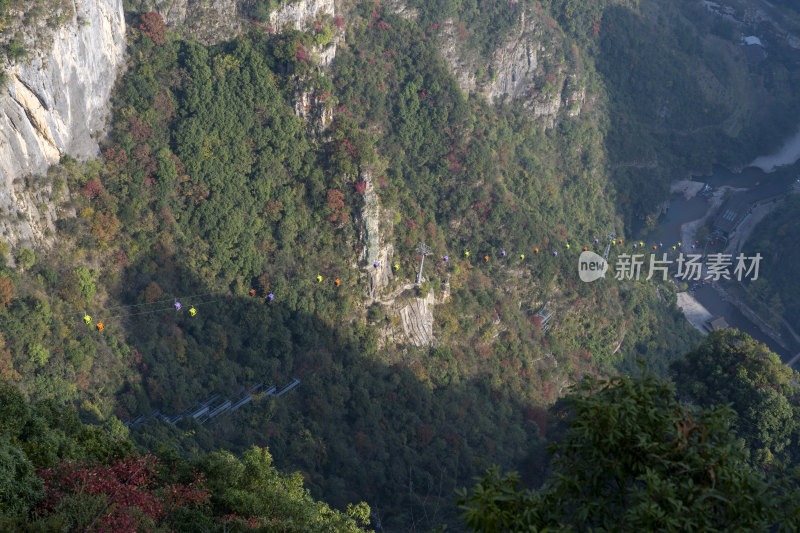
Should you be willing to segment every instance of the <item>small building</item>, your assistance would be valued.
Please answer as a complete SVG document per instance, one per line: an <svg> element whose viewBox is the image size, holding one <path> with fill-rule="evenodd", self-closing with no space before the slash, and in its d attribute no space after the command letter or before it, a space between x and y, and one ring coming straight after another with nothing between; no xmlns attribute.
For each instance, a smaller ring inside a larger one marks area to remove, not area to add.
<svg viewBox="0 0 800 533"><path fill-rule="evenodd" d="M766 59L767 55L764 45L758 37L753 36L742 37L741 46L744 54L747 61L751 63L758 63Z"/></svg>
<svg viewBox="0 0 800 533"><path fill-rule="evenodd" d="M713 317L706 323L705 327L709 332L714 331L718 329L725 329L730 327L724 317L718 317Z"/></svg>
<svg viewBox="0 0 800 533"><path fill-rule="evenodd" d="M758 37L754 36L747 36L742 38L742 44L744 45L753 46L751 45L759 46L763 48L764 46L762 42Z"/></svg>
<svg viewBox="0 0 800 533"><path fill-rule="evenodd" d="M749 213L752 208L752 203L747 199L735 197L723 204L712 224L712 232L717 234L726 239L730 238L738 226Z"/></svg>

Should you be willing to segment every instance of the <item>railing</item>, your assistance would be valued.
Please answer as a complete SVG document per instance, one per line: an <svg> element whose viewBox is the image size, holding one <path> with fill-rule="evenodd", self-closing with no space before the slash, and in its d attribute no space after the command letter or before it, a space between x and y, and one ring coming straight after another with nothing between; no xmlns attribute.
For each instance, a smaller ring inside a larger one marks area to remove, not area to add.
<svg viewBox="0 0 800 533"><path fill-rule="evenodd" d="M138 425L152 419L158 419L174 425L184 418L192 418L202 424L215 417L225 412L232 412L251 402L256 395L271 396L281 396L298 386L301 381L294 377L292 382L278 391L277 386L273 385L265 389L263 382L255 385L246 391L240 388L245 394L234 399L229 398L219 401L222 395L216 394L202 402L195 403L181 413L173 416L166 415L157 410L153 411L149 416L141 415L131 420L124 422L125 426L130 427Z"/></svg>

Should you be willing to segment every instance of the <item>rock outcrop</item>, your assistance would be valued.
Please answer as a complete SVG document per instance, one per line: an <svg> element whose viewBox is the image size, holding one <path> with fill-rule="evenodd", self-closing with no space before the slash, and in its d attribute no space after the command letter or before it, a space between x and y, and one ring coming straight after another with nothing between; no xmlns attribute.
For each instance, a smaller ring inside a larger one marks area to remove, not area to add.
<svg viewBox="0 0 800 533"><path fill-rule="evenodd" d="M299 0L283 4L281 8L270 13L269 25L274 31L279 33L287 29L292 28L302 31L311 31L315 22L326 20L329 25L336 13L334 0ZM318 58L320 67L328 67L335 57L337 46L343 36L340 31L335 31L332 40L328 43L322 46L315 47L314 51Z"/></svg>
<svg viewBox="0 0 800 533"><path fill-rule="evenodd" d="M444 25L442 34L444 45L442 52L462 88L465 92L482 94L490 103L495 98L507 94L512 97L518 97L526 94L535 84L535 77L538 72L538 54L543 48L535 38L535 26L532 20L523 13L517 31L507 38L505 42L494 51L487 65L481 65L480 60L475 54L467 52L458 35L458 25L449 19Z"/></svg>
<svg viewBox="0 0 800 533"><path fill-rule="evenodd" d="M390 243L384 243L381 235L381 221L379 200L373 184L373 173L369 170L363 170L359 177L364 184L364 204L361 210L363 251L360 259L366 270L367 281L366 302L367 306L376 303L382 305L391 317L399 317L402 325L402 333L396 328L390 325L382 330L384 341L388 340L406 342L414 346L428 346L435 343L433 332L433 311L436 300L431 289L424 298L416 297L409 297L407 291L415 290L416 284L408 282L388 294L382 294L384 288L388 287L393 277L392 267L394 248ZM446 293L440 302L444 302L449 296L449 284L446 284ZM388 230L384 227L384 232L391 232L391 225Z"/></svg>
<svg viewBox="0 0 800 533"><path fill-rule="evenodd" d="M132 5L136 11L141 12L150 10L158 12L171 30L176 31L185 37L192 36L202 43L211 44L232 38L244 30L248 22L242 17L236 0L172 0L168 1L154 0L133 0Z"/></svg>
<svg viewBox="0 0 800 533"><path fill-rule="evenodd" d="M586 93L579 85L577 77L568 75L565 68L553 59L559 52L554 48L560 45L558 40L548 39L540 29L542 24L527 11L523 11L516 29L486 58L469 48L466 30L450 18L441 27L441 53L464 92L483 95L489 102L505 96L522 100L533 116L542 117L548 127L552 127L560 110L566 106L568 116L578 115Z"/></svg>
<svg viewBox="0 0 800 533"><path fill-rule="evenodd" d="M291 29L308 32L315 32L315 24L319 24L318 28L328 26L334 29L330 42L314 46L312 50L317 62L317 68L322 69L329 67L335 57L338 44L344 39L344 32L332 25L335 17L335 5L334 0L301 0L285 3L277 10L270 13L269 27L271 31L279 33ZM316 126L316 130L321 133L325 130L332 120L332 111L317 94L310 94L301 79L298 81L295 93L295 115Z"/></svg>
<svg viewBox="0 0 800 533"><path fill-rule="evenodd" d="M125 45L125 27L122 0L75 0L71 18L49 35L50 43L41 44L41 35L32 38L34 28L23 28L29 50L27 59L7 67L9 79L6 87L0 89L0 208L5 216L0 221L2 237L13 244L22 241L42 239L42 231L37 208L27 203L32 199L16 194L14 182L26 176L42 174L65 154L82 159L98 155L97 137L104 132L109 114L109 97L124 57Z"/></svg>
<svg viewBox="0 0 800 533"><path fill-rule="evenodd" d="M368 169L361 173L360 179L365 183L364 195L364 203L361 213L363 224L363 232L362 236L364 245L361 260L365 262L368 276L367 296L368 302L379 300L381 290L389 284L394 249L391 244L381 245L380 230L380 208L378 198L374 188L372 172Z"/></svg>
<svg viewBox="0 0 800 533"><path fill-rule="evenodd" d="M269 24L278 33L291 27L301 31L308 31L312 26L314 21L326 15L334 16L335 10L334 0L301 0L284 3L281 8L270 13L270 19Z"/></svg>
<svg viewBox="0 0 800 533"><path fill-rule="evenodd" d="M425 298L414 298L404 307L400 311L400 315L402 322L404 332L410 344L416 346L428 346L434 343L433 330L433 312L435 299L433 291L429 291Z"/></svg>

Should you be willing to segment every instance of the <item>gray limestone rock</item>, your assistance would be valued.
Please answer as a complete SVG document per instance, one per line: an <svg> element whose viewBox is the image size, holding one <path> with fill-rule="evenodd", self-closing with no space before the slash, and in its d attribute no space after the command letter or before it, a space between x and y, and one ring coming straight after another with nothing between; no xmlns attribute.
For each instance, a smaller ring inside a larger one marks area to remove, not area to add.
<svg viewBox="0 0 800 533"><path fill-rule="evenodd" d="M9 82L0 92L0 210L7 215L0 220L0 231L9 243L42 239L42 230L37 207L28 204L27 195L18 195L14 185L15 180L30 175L42 174L65 154L81 159L98 156L97 138L104 133L109 113L109 97L124 57L125 45L125 28L122 0L75 0L72 20L59 27L51 36L52 41L48 46L28 51L28 60L8 66Z"/></svg>

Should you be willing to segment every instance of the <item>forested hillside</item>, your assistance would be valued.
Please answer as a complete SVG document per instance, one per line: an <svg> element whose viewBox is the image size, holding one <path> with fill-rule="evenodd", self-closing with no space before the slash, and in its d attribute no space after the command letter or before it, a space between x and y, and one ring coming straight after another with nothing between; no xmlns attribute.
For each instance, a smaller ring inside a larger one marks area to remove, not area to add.
<svg viewBox="0 0 800 533"><path fill-rule="evenodd" d="M674 283L655 280L583 283L576 276L577 257L584 248L603 253L610 232L617 234L610 261L629 250L634 222L653 213L675 173L719 161L741 165L754 137L736 134L746 117L725 118L733 106L766 86L744 88L725 102L715 102L701 79L720 56L715 46L674 48L675 35L705 34L714 22L690 5L666 8L629 2L407 3L416 15L372 1L336 5L342 16L319 16L306 32L267 25L279 2L251 2L240 5L242 33L207 45L171 30L158 12L129 10L127 66L114 91L112 120L99 160L79 161L67 157L27 186L59 214L52 248L27 244L3 250L9 256L0 273L0 375L21 414L19 426L4 431L7 453L22 478L4 475L13 497L2 510L11 524L78 524L91 530L125 519L158 530L345 530L426 531L441 525L464 529L454 493L492 466L520 471L531 487L547 481L546 444L565 436L560 399L583 379L637 371L637 358L661 376L702 338L677 309ZM464 91L443 53L443 24L463 24L470 52L488 57L525 16L547 40L540 81L529 96L561 94L556 78L586 101L571 101L553 117L538 117L523 98L487 99ZM138 496L149 502L175 487L180 496L163 508L106 512L115 498L104 487L88 496L66 478L91 471L114 479L109 486L137 484ZM741 434L748 445L742 453L757 466L792 463L785 435ZM412 343L397 308L431 301L431 342ZM391 265L367 260L369 195L375 193L381 253L392 250ZM759 120L771 120L797 97L784 89L796 73L786 71ZM198 414L202 403L228 406L256 384L264 385L248 402L215 418ZM734 409L749 409L749 402L697 393L698 405L734 402ZM420 241L430 246L421 284L416 284ZM335 40L338 44L332 65L323 68L318 54ZM300 384L281 396L263 392L297 378ZM388 269L386 286L372 292L375 270ZM780 401L794 397L788 378L781 380ZM705 366L702 347L684 363ZM682 395L701 390L684 375ZM758 66L770 80L779 63ZM697 381L716 370L691 371Z"/></svg>
<svg viewBox="0 0 800 533"><path fill-rule="evenodd" d="M346 513L341 513L310 497L299 474L284 475L275 470L269 451L254 446L239 459L226 452L216 452L186 460L168 451L172 442L163 442L159 455L137 453L125 427L113 420L101 427L82 425L74 408L59 408L51 401L36 402L29 406L23 394L13 386L1 385L0 393L0 455L3 459L0 474L0 526L5 531L199 531L315 531L348 532L364 531L370 509L363 503L347 507Z"/></svg>
<svg viewBox="0 0 800 533"><path fill-rule="evenodd" d="M727 531L739 529L766 531L794 531L799 525L797 471L770 453L772 447L786 459L794 445L784 438L797 429L798 417L796 386L785 381L792 372L778 363L777 358L744 334L718 330L676 366L675 385L644 371L642 375L613 377L607 380L586 379L564 400L561 411L566 426L563 436L550 446L552 471L537 489L524 488L519 475L490 470L470 491L462 491L459 500L468 526L475 531L526 531L552 528L562 531L619 530L656 531ZM779 422L770 418L775 415L783 419ZM770 412L778 405L780 414ZM728 369L713 366L730 364Z"/></svg>
<svg viewBox="0 0 800 533"><path fill-rule="evenodd" d="M796 244L800 231L797 221L800 214L800 198L795 194L787 197L786 201L767 216L755 229L743 249L744 253L760 253L763 257L763 270L757 280L750 282L747 286L748 303L763 312L767 320L777 331L782 329L784 319L796 332L800 327L800 304L796 296L800 288L800 282L790 265L796 265L800 258Z"/></svg>

